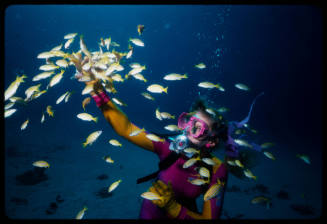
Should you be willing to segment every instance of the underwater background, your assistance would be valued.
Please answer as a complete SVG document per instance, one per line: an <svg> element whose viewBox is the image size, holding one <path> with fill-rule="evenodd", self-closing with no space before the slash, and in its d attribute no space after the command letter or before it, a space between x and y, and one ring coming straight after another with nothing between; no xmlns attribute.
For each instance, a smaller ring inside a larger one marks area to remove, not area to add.
<svg viewBox="0 0 327 224"><path fill-rule="evenodd" d="M268 149L277 159L271 160L261 153L253 153L255 165L250 169L258 179L239 178L230 174L226 191L221 219L306 219L319 218L322 214L322 9L309 5L10 5L4 11L4 44L5 48L4 73L4 91L17 77L25 73L28 77L20 86L15 96L25 97L25 89L40 82L44 90L50 79L32 82L32 77L40 73L39 67L45 63L45 59L38 59L37 55L65 42L64 35L75 32L83 36L89 51L98 51L100 38L108 38L120 44L116 51L128 51L129 38L140 38L146 43L144 47L135 46L133 56L122 64L126 69L119 74L125 75L129 68L128 63L137 62L147 67L142 73L148 81L144 82L132 78L121 83L115 81L116 96L128 105L121 108L133 123L151 132L168 133L164 126L177 123L177 119L160 121L154 116L157 107L176 116L187 111L199 94L207 98L212 107L226 107L231 110L223 114L228 121L240 121L247 115L251 102L259 93L264 92L253 108L249 126L258 132L250 138L257 143L272 142L276 145ZM73 219L84 206L88 206L84 219L138 219L142 199L139 195L147 190L152 181L136 185L136 179L156 171L159 160L157 156L130 143L115 133L93 101L86 107L86 111L99 119L97 123L82 121L75 116L83 111L82 100L88 95L80 95L85 85L70 77L75 74L75 67L69 66L59 84L51 88L43 95L25 105L14 105L17 111L5 120L4 158L5 216L14 219ZM168 87L168 94L153 94L155 101L148 100L140 94L153 82ZM83 149L82 144L90 133L102 129L102 134L94 144ZM42 173L35 173L32 162L45 159L51 166ZM251 203L252 198L261 195L271 198L271 208ZM221 84L227 91L199 88L197 84L204 81ZM171 72L189 75L187 80L167 81L162 78ZM67 103L54 104L65 91L75 91ZM39 122L47 105L53 105L54 117L46 116L44 123ZM106 194L107 187L119 178L123 180L111 195ZM124 145L120 149L109 144L108 139L116 139ZM250 92L235 88L235 83L243 83L250 87ZM79 42L76 37L68 51L79 51ZM295 155L304 154L310 157L311 164L306 163ZM136 27L141 23L145 26L142 36L138 35ZM101 159L108 154L115 162L110 164ZM207 65L202 71L193 66L201 62ZM25 130L20 130L21 124L29 118L29 124ZM214 153L223 159L223 148ZM198 200L200 211L202 201Z"/></svg>

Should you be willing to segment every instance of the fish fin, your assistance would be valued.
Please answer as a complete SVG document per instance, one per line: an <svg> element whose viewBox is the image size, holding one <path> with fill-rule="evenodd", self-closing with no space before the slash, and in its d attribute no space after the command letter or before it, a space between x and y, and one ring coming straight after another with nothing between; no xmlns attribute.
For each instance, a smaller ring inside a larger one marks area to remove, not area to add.
<svg viewBox="0 0 327 224"><path fill-rule="evenodd" d="M86 141L85 143L82 143L83 147L85 148L87 145Z"/></svg>
<svg viewBox="0 0 327 224"><path fill-rule="evenodd" d="M167 93L168 89L168 87L167 87L162 90L166 93Z"/></svg>
<svg viewBox="0 0 327 224"><path fill-rule="evenodd" d="M95 117L94 119L94 123L95 121L97 124L98 118L99 117Z"/></svg>

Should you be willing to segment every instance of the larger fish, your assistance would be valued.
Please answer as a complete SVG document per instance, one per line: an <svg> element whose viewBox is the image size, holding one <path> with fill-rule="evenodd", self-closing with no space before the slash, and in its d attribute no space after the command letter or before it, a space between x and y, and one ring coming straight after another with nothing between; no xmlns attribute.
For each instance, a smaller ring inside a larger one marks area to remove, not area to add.
<svg viewBox="0 0 327 224"><path fill-rule="evenodd" d="M165 76L164 77L163 79L171 81L178 80L180 80L188 78L187 74L182 75L180 74L173 73L169 74Z"/></svg>
<svg viewBox="0 0 327 224"><path fill-rule="evenodd" d="M54 71L49 71L51 72L43 72L33 77L32 81L38 81L42 79L45 79L49 77L53 74L54 74Z"/></svg>
<svg viewBox="0 0 327 224"><path fill-rule="evenodd" d="M21 75L23 76L17 76L15 81L12 82L6 90L5 93L5 101L13 96L16 92L20 84L20 83L24 82L24 78L28 78L27 77L26 75Z"/></svg>
<svg viewBox="0 0 327 224"><path fill-rule="evenodd" d="M87 137L87 138L85 142L83 143L83 147L86 147L88 145L92 145L98 138L102 133L102 130L97 131L93 132Z"/></svg>
<svg viewBox="0 0 327 224"><path fill-rule="evenodd" d="M212 89L213 88L218 88L219 90L220 86L219 84L214 84L210 82L202 82L198 84L199 87Z"/></svg>

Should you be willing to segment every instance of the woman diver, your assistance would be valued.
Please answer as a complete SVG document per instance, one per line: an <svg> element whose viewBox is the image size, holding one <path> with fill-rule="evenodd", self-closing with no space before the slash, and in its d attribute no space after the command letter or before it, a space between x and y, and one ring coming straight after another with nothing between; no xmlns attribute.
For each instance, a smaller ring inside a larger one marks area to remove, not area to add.
<svg viewBox="0 0 327 224"><path fill-rule="evenodd" d="M198 100L192 105L191 112L181 114L178 119L178 126L183 133L174 138L169 138L164 141L154 141L145 136L150 133L145 131L133 136L129 134L141 129L130 121L126 115L114 104L106 93L100 81L96 79L85 83L88 85L93 84L93 90L90 94L102 112L105 118L115 131L119 135L138 146L157 154L160 160L159 166L160 170L153 174L138 180L138 183L157 177L157 179L148 190L159 197L154 200L144 199L142 205L139 218L144 219L165 219L169 218L182 219L216 219L220 218L224 198L224 194L228 175L226 161L230 158L234 158L238 156L238 152L235 144L229 134L230 132L229 128L225 121L218 112L212 113L208 113L206 106L202 100ZM226 155L223 161L212 155L211 151L218 146L221 142L225 143ZM196 199L204 193L202 212L199 212L196 205ZM77 70L81 71L81 64L75 62ZM82 77L77 75L77 79Z"/></svg>

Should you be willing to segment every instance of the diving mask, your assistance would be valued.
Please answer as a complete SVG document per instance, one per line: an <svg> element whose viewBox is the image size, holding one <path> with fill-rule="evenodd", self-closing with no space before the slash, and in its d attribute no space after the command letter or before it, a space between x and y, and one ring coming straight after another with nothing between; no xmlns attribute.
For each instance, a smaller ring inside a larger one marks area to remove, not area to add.
<svg viewBox="0 0 327 224"><path fill-rule="evenodd" d="M207 124L202 120L195 115L189 116L191 115L185 112L184 112L179 116L178 121L178 127L183 130L186 130L187 133L194 138L199 138L203 136L207 136L209 133L209 128Z"/></svg>

